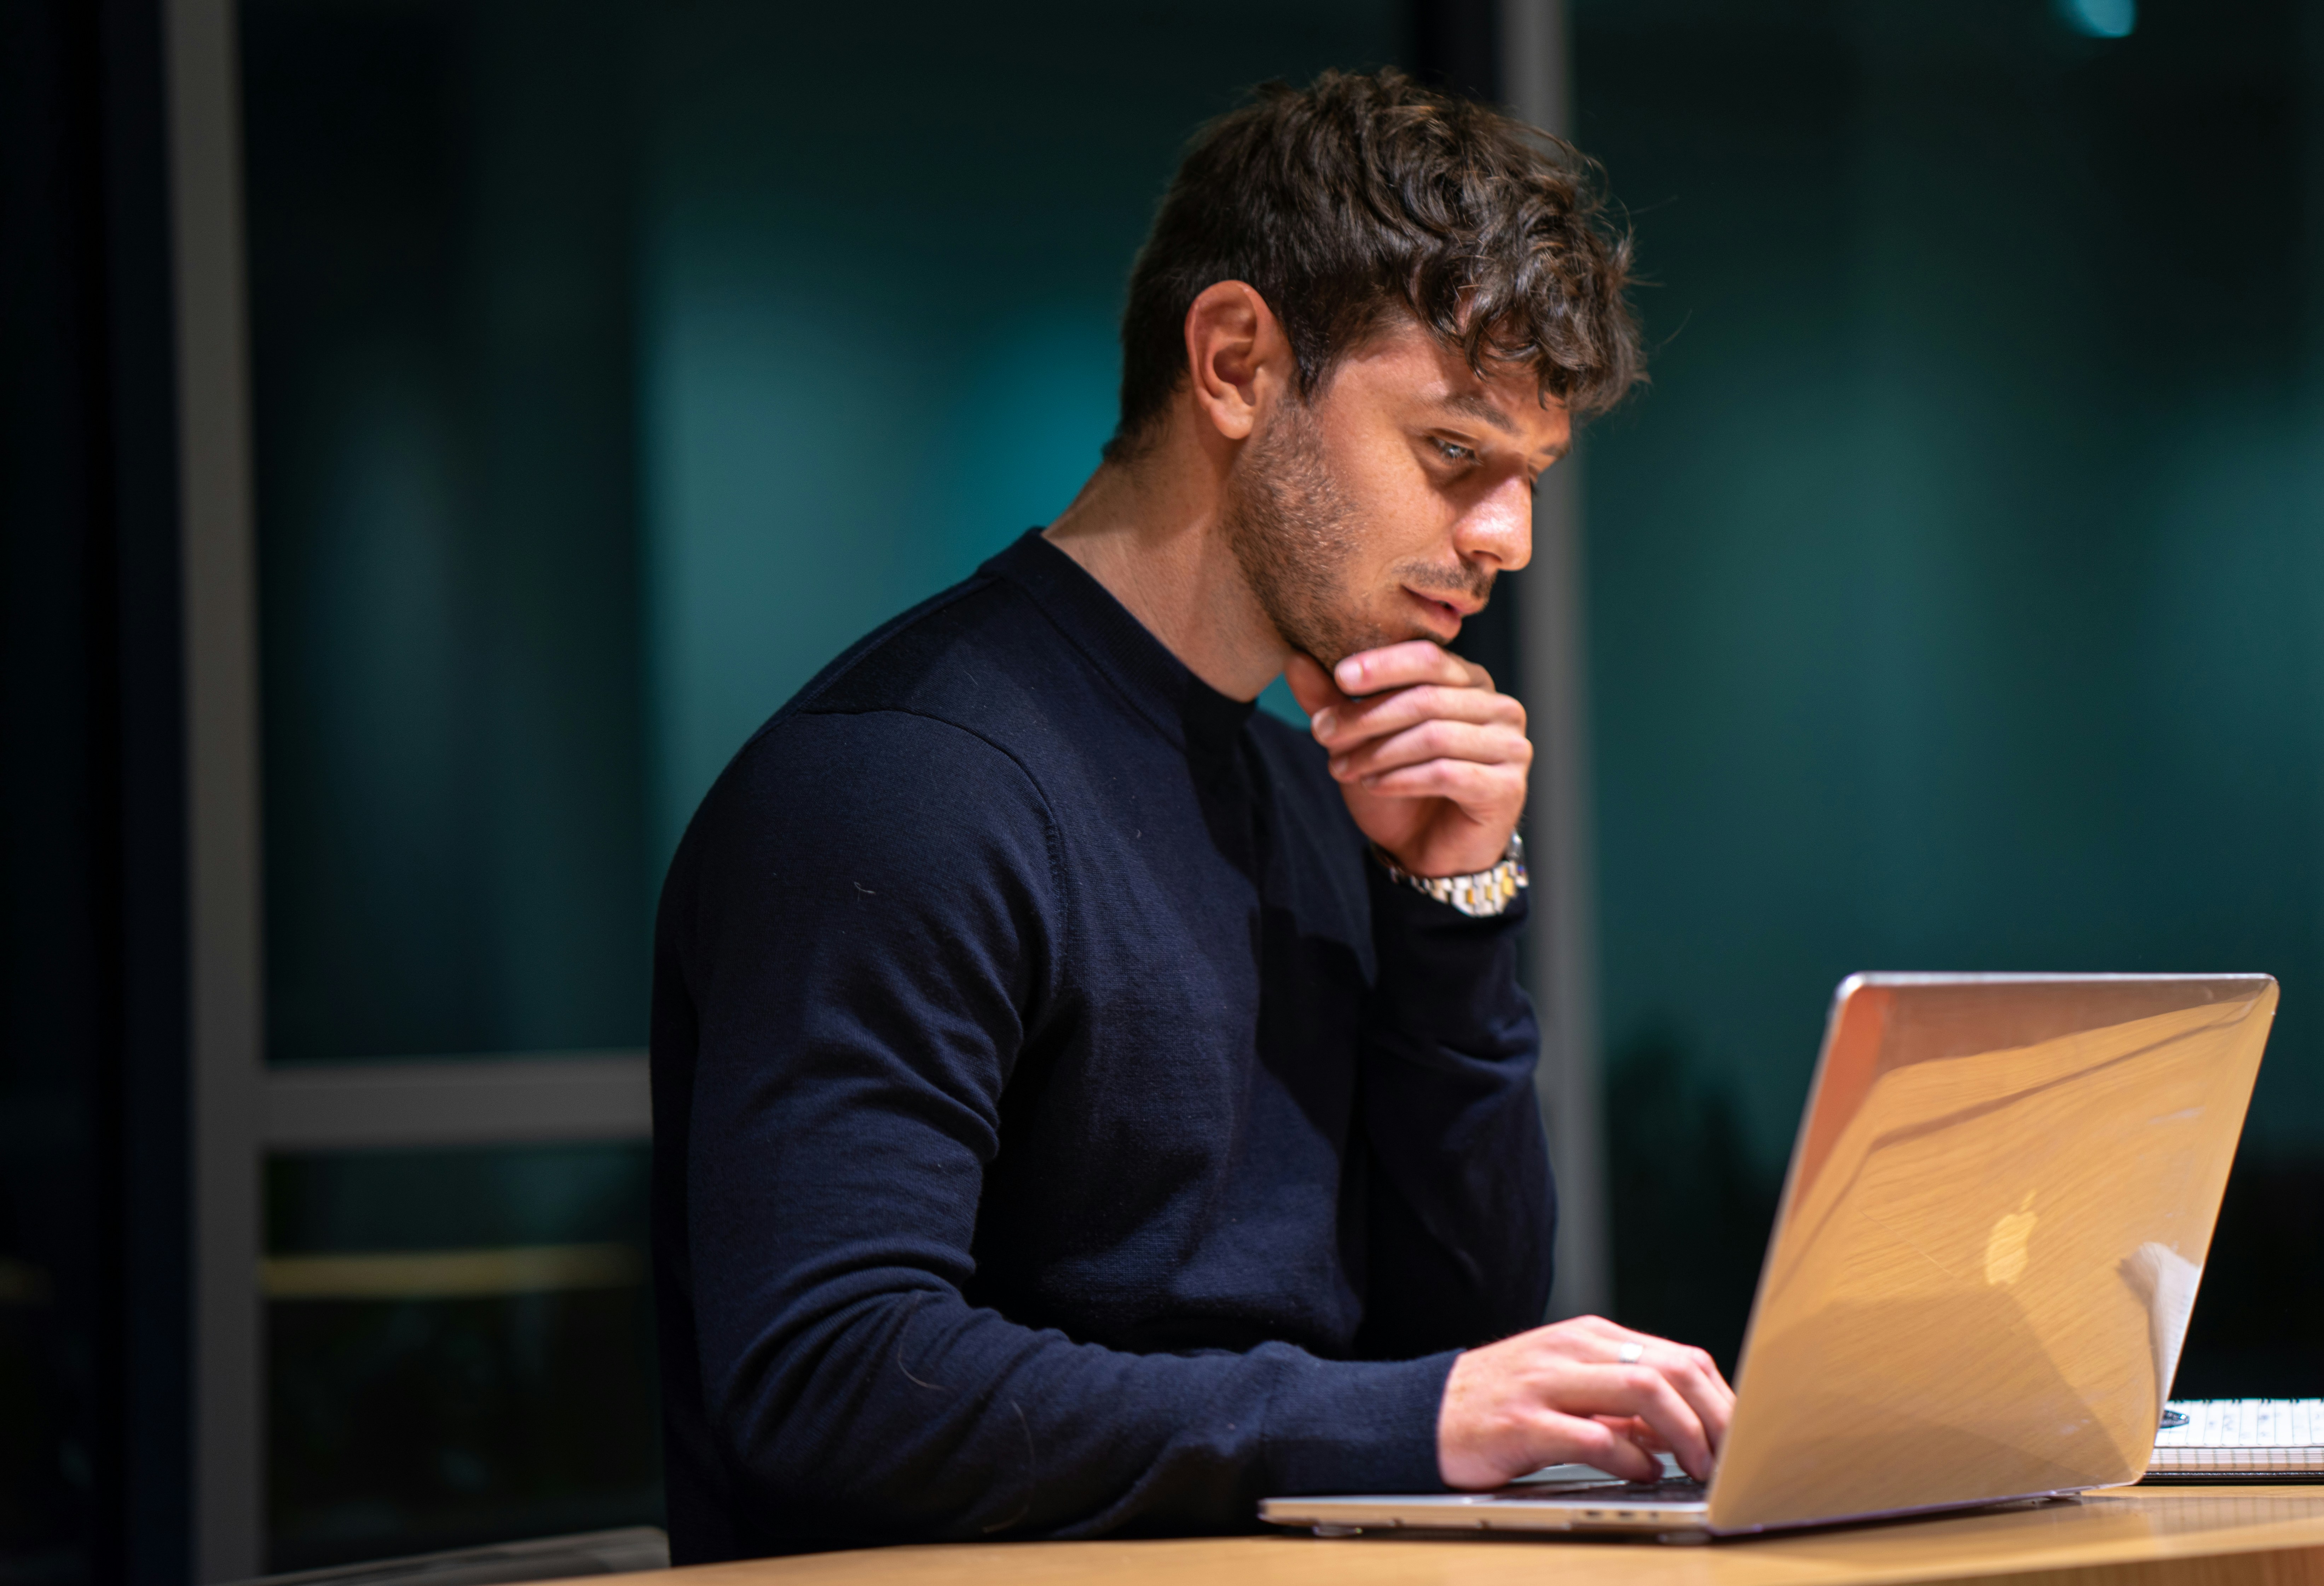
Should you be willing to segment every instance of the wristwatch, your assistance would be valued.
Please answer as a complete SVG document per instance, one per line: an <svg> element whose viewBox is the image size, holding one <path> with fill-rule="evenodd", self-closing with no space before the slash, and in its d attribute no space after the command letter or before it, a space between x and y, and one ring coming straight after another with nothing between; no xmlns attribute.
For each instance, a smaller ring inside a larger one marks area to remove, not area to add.
<svg viewBox="0 0 2324 1586"><path fill-rule="evenodd" d="M1470 874L1436 878L1417 876L1405 870L1387 851L1375 843L1371 852L1393 879L1473 917L1487 917L1504 913L1528 882L1522 838L1513 831L1501 861L1489 870Z"/></svg>

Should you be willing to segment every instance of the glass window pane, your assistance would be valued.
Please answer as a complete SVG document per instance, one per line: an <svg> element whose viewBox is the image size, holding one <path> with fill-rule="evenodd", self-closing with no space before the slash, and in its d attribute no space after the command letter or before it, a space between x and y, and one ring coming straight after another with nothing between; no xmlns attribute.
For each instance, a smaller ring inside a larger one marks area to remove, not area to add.
<svg viewBox="0 0 2324 1586"><path fill-rule="evenodd" d="M649 1152L641 1145L275 1157L266 1174L271 1569L290 1570L498 1540L659 1522L659 1444L643 1218Z"/></svg>
<svg viewBox="0 0 2324 1586"><path fill-rule="evenodd" d="M625 5L593 0L548 9L438 3L349 7L252 0L242 9L258 477L270 1056L288 1061L641 1045L650 890L644 841L631 311Z"/></svg>

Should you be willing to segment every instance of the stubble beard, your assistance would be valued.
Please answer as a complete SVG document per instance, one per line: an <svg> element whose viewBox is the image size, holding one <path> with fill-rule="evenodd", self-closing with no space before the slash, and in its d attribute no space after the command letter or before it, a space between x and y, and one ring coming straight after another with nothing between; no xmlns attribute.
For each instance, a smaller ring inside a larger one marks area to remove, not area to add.
<svg viewBox="0 0 2324 1586"><path fill-rule="evenodd" d="M1357 513L1333 477L1314 420L1302 406L1287 402L1265 431L1244 447L1228 477L1222 528L1248 586L1283 641L1331 669L1350 655L1415 637L1434 639L1415 622L1406 631L1394 632L1365 612L1348 585L1362 537ZM1482 601L1489 593L1493 574L1462 562L1450 568L1414 562L1393 569L1399 581L1416 589L1461 592Z"/></svg>
<svg viewBox="0 0 2324 1586"><path fill-rule="evenodd" d="M1284 641L1331 669L1346 657L1391 641L1376 624L1353 611L1345 585L1360 539L1353 512L1332 475L1313 420L1297 404L1281 408L1274 423L1241 450L1230 475L1222 524L1229 544L1257 601Z"/></svg>

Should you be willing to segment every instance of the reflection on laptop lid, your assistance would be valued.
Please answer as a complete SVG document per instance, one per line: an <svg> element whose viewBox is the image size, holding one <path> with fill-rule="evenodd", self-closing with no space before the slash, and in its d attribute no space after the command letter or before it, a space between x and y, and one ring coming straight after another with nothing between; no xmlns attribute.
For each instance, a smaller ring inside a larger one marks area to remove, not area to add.
<svg viewBox="0 0 2324 1586"><path fill-rule="evenodd" d="M2278 993L2271 976L1856 975L1839 988L1742 1350L1731 1430L1707 1495L1536 1481L1489 1494L1273 1498L1261 1508L1267 1520L1333 1528L1700 1529L1729 1534L2004 1501L2136 1481L2149 1462Z"/></svg>

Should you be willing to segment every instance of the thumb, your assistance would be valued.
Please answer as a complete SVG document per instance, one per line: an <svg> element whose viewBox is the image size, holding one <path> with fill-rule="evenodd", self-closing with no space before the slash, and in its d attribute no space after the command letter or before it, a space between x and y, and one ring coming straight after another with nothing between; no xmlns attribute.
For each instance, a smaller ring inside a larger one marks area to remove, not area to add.
<svg viewBox="0 0 2324 1586"><path fill-rule="evenodd" d="M1285 679L1296 700L1310 716L1328 706L1346 702L1347 696L1337 687L1330 675L1319 663L1305 653L1294 651L1286 667Z"/></svg>

